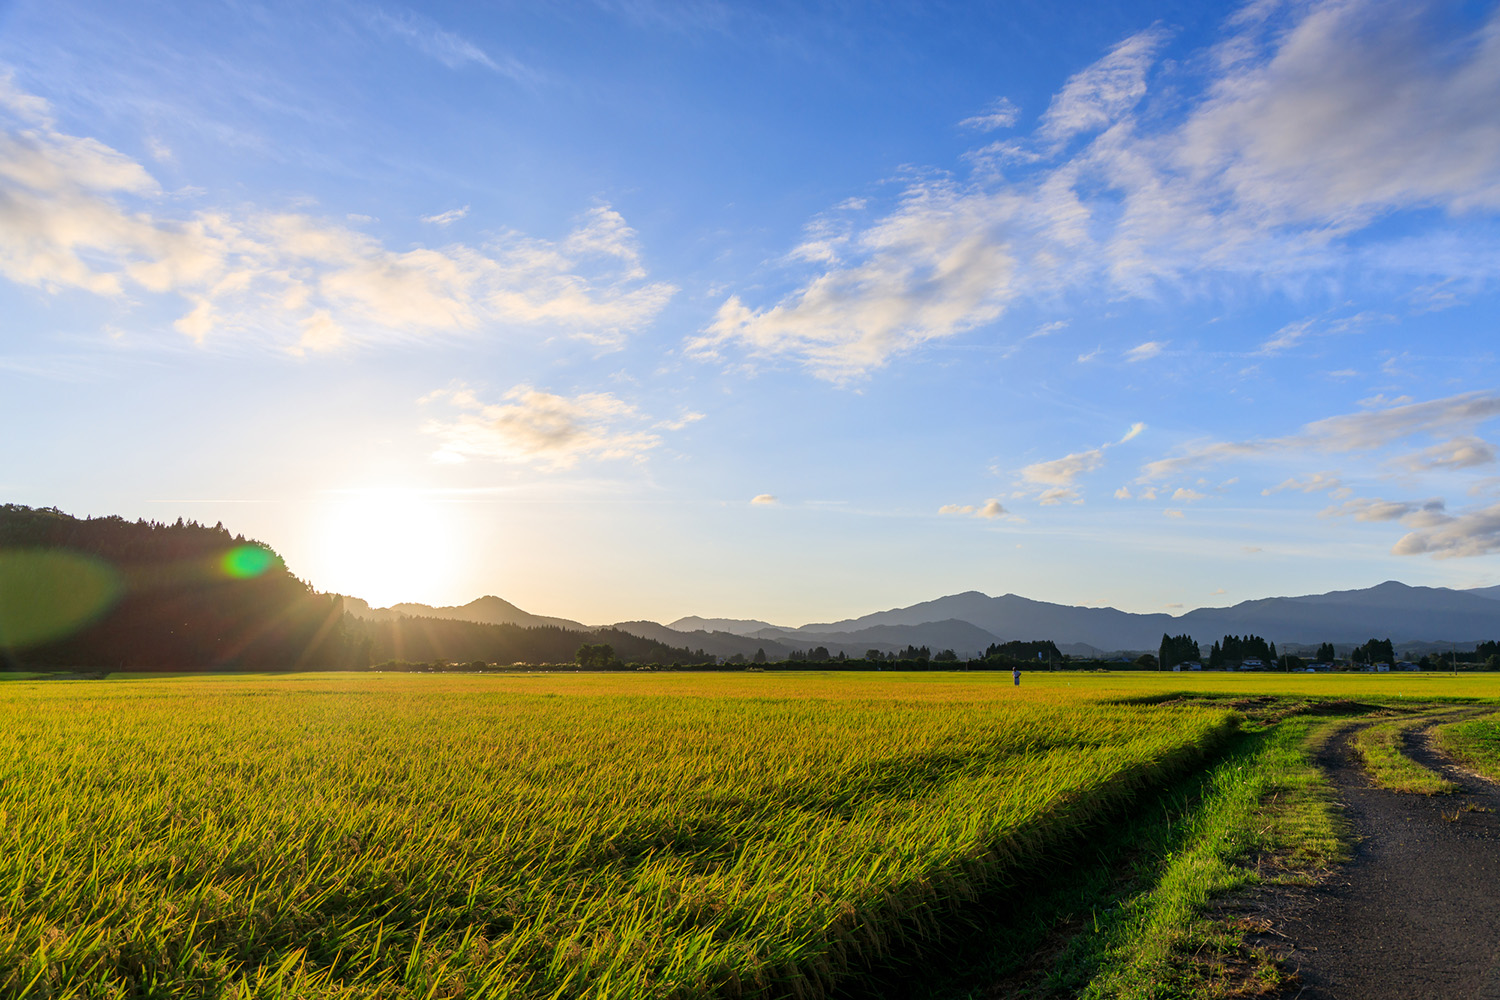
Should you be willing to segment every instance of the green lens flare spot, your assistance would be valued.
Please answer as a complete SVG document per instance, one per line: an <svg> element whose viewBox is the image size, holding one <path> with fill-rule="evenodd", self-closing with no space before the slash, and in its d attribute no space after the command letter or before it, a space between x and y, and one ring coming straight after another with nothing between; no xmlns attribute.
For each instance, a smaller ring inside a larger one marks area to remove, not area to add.
<svg viewBox="0 0 1500 1000"><path fill-rule="evenodd" d="M272 567L275 558L271 551L263 547L255 545L242 545L230 550L221 558L221 568L226 575L235 579L247 579L259 576Z"/></svg>
<svg viewBox="0 0 1500 1000"><path fill-rule="evenodd" d="M89 625L112 607L123 589L119 575L108 563L89 555L62 550L22 549L0 551L0 647L23 648L63 639Z"/></svg>

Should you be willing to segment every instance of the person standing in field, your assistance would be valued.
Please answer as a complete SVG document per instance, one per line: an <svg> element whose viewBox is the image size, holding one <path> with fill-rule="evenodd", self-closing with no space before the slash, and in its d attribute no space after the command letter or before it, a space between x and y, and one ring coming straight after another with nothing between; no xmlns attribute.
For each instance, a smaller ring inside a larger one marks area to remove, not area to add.
<svg viewBox="0 0 1500 1000"><path fill-rule="evenodd" d="M1018 664L1013 667L1013 684L1016 686L1020 686L1021 674Z"/></svg>

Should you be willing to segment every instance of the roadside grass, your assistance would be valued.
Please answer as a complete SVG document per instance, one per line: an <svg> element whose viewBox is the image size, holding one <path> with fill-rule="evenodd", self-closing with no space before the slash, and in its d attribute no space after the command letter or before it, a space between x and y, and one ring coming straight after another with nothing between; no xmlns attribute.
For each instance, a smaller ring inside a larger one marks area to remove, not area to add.
<svg viewBox="0 0 1500 1000"><path fill-rule="evenodd" d="M1459 790L1459 786L1412 760L1402 749L1407 734L1432 722L1431 718L1423 716L1374 723L1358 731L1353 737L1353 746L1364 762L1366 770L1377 786L1393 791L1427 795L1450 794Z"/></svg>
<svg viewBox="0 0 1500 1000"><path fill-rule="evenodd" d="M1494 781L1500 781L1500 714L1441 726L1436 729L1436 742L1440 748L1477 772Z"/></svg>
<svg viewBox="0 0 1500 1000"><path fill-rule="evenodd" d="M1063 870L1049 869L1043 882L1018 888L1018 901L977 915L983 927L956 948L944 948L949 961L943 975L924 970L925 983L907 982L880 995L907 1000L977 1000L990 997L1172 1000L1254 995L1286 981L1272 954L1246 946L1244 929L1219 910L1224 899L1259 886L1310 883L1347 856L1346 829L1327 782L1312 760L1324 740L1348 722L1340 705L1335 716L1316 716L1317 704L1293 699L1263 699L1214 764L1155 796L1145 796L1112 828L1089 833L1088 845Z"/></svg>
<svg viewBox="0 0 1500 1000"><path fill-rule="evenodd" d="M884 954L941 941L964 903L1042 867L1083 832L1201 764L1235 730L1235 714L1211 705L1124 707L1099 703L1087 687L1029 685L1018 693L995 681L873 683L782 677L767 681L539 678L311 675L299 677L11 683L0 696L0 996L31 999L316 998L669 998L824 995Z"/></svg>
<svg viewBox="0 0 1500 1000"><path fill-rule="evenodd" d="M1118 935L1108 949L1104 970L1079 993L1080 999L1167 1000L1243 995L1276 989L1284 981L1273 956L1245 946L1243 930L1233 921L1214 914L1216 900L1257 885L1312 882L1320 871L1346 858L1344 825L1325 778L1312 762L1316 745L1343 721L1304 716L1286 719L1267 728L1246 732L1242 747L1210 771L1199 807L1188 817L1181 847L1167 856L1158 882L1124 907Z"/></svg>

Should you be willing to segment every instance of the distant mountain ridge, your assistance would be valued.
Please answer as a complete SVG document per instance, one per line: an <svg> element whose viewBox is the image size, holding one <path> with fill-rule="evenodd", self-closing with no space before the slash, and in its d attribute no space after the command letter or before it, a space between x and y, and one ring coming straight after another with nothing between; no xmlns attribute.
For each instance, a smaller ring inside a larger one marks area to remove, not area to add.
<svg viewBox="0 0 1500 1000"><path fill-rule="evenodd" d="M1389 580L1374 587L1301 596L1254 599L1224 608L1199 608L1177 616L1058 604L1007 594L996 597L970 591L848 619L790 627L752 619L682 617L666 625L648 621L619 622L609 627L655 642L701 650L722 658L763 653L772 661L819 646L859 658L868 651L899 652L910 646L955 650L961 656L979 656L993 642L1051 640L1074 656L1156 649L1163 634L1190 634L1204 649L1224 635L1254 633L1280 645L1350 644L1387 636L1398 644L1471 644L1500 636L1500 586L1463 590L1412 586ZM378 610L355 598L345 598L346 609L370 621L424 617L532 627L549 625L582 632L587 627L571 620L531 614L493 595L460 606L439 608L407 603Z"/></svg>
<svg viewBox="0 0 1500 1000"><path fill-rule="evenodd" d="M707 619L696 616L688 616L669 623L665 627L681 632L705 631L712 632L723 632L744 636L752 636L766 630L780 631L784 628L763 621L719 618Z"/></svg>
<svg viewBox="0 0 1500 1000"><path fill-rule="evenodd" d="M496 596L487 595L461 606L435 607L417 603L399 603L386 608L372 608L365 600L347 596L343 597L345 609L359 618L370 621L388 621L403 617L467 621L488 624L518 625L524 627L554 626L574 631L589 631L588 627L571 620L531 614Z"/></svg>
<svg viewBox="0 0 1500 1000"><path fill-rule="evenodd" d="M819 646L858 657L870 648L889 653L913 645L977 656L991 643L1050 639L1075 656L1156 649L1163 634L1189 634L1205 648L1225 635L1257 634L1279 645L1351 644L1389 636L1396 644L1474 643L1500 637L1500 586L1463 590L1412 586L1391 580L1373 587L1300 596L1256 599L1223 608L1199 608L1178 616L1056 604L1010 594L994 597L971 591L849 619L790 627L749 619L683 617L666 626L645 622L618 623L615 628L658 641L730 655L763 649L772 658L774 649L804 650Z"/></svg>

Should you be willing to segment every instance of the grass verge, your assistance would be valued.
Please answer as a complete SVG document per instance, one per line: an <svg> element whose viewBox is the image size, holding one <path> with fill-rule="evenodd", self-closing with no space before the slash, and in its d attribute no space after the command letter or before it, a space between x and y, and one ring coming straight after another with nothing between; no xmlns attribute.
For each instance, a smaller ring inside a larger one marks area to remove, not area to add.
<svg viewBox="0 0 1500 1000"><path fill-rule="evenodd" d="M1272 990L1285 980L1272 955L1245 944L1245 928L1219 907L1224 897L1258 886L1312 882L1323 869L1345 858L1345 833L1329 787L1312 759L1319 745L1345 720L1305 715L1270 724L1249 721L1215 764L1156 798L1144 798L1129 819L1092 839L1072 868L1053 873L1009 913L994 917L988 949L951 955L960 970L924 988L907 988L885 994L918 1000L976 1000L996 997L1180 1000L1247 995Z"/></svg>
<svg viewBox="0 0 1500 1000"><path fill-rule="evenodd" d="M1369 725L1355 734L1353 744L1364 762L1366 771L1378 786L1393 791L1427 795L1450 794L1458 790L1458 786L1410 759L1401 749L1408 732L1432 722L1428 717L1398 719Z"/></svg>
<svg viewBox="0 0 1500 1000"><path fill-rule="evenodd" d="M1345 858L1342 825L1327 782L1312 760L1313 748L1339 723L1305 717L1286 720L1259 732L1247 732L1245 746L1211 771L1201 806L1189 819L1182 849L1166 858L1160 880L1148 891L1130 901L1107 953L1105 968L1079 994L1081 999L1163 1000L1248 995L1277 988L1283 978L1272 955L1245 945L1243 928L1210 912L1215 900L1255 885L1311 881L1316 871Z"/></svg>
<svg viewBox="0 0 1500 1000"><path fill-rule="evenodd" d="M1500 714L1441 726L1436 729L1436 740L1440 748L1477 772L1495 781L1500 781Z"/></svg>

